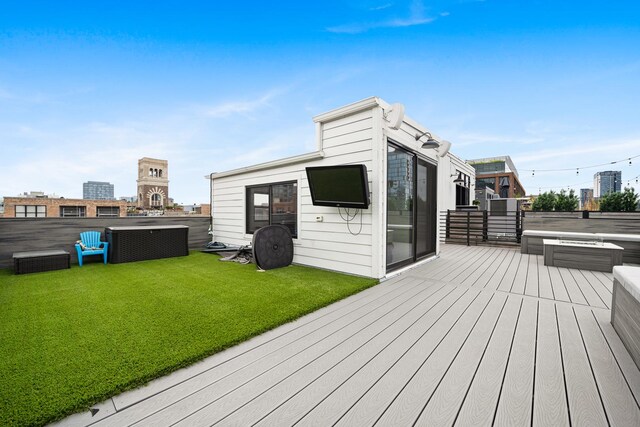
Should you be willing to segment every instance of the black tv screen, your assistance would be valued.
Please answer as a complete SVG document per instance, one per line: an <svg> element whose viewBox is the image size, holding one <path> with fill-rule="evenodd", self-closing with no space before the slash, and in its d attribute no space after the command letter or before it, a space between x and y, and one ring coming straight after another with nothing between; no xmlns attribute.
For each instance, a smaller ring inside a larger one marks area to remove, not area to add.
<svg viewBox="0 0 640 427"><path fill-rule="evenodd" d="M366 166L362 164L355 165L344 165L312 167L307 167L306 172L309 183L311 196L313 205L363 209L367 209L369 205L369 198L368 179Z"/></svg>

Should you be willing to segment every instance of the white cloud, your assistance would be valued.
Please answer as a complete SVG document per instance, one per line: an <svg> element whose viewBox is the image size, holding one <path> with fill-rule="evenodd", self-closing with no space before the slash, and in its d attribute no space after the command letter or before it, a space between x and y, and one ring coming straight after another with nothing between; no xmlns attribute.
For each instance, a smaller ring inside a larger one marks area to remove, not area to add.
<svg viewBox="0 0 640 427"><path fill-rule="evenodd" d="M224 118L235 115L240 114L246 115L270 106L272 101L278 96L288 91L286 88L277 88L269 91L263 95L253 99L248 99L227 101L205 108L204 113L206 116L214 118Z"/></svg>
<svg viewBox="0 0 640 427"><path fill-rule="evenodd" d="M409 17L405 18L388 18L384 20L379 20L367 22L354 23L335 26L327 28L327 31L335 33L350 34L357 34L380 28L392 28L407 27L426 24L433 22L435 18L425 16L425 9L422 1L413 1L411 5Z"/></svg>
<svg viewBox="0 0 640 427"><path fill-rule="evenodd" d="M394 3L389 3L381 5L372 7L368 10L373 11L377 11L387 9L394 5L392 4Z"/></svg>

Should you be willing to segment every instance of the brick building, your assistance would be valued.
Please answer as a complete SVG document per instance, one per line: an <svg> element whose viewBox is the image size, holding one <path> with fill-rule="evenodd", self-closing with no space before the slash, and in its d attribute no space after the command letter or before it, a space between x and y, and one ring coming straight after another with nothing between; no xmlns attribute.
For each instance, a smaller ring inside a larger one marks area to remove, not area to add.
<svg viewBox="0 0 640 427"><path fill-rule="evenodd" d="M168 184L169 184L168 175L168 161L144 157L138 160L137 199L137 205L139 208L148 209L162 208L170 204Z"/></svg>
<svg viewBox="0 0 640 427"><path fill-rule="evenodd" d="M37 217L127 217L127 203L124 201L110 200L98 200L53 198L10 197L4 197L4 218Z"/></svg>
<svg viewBox="0 0 640 427"><path fill-rule="evenodd" d="M500 198L509 198L524 197L526 192L518 178L518 173L510 157L508 156L501 156L499 157L467 160L467 163L474 167L476 174L476 190L480 190L486 188L493 190Z"/></svg>

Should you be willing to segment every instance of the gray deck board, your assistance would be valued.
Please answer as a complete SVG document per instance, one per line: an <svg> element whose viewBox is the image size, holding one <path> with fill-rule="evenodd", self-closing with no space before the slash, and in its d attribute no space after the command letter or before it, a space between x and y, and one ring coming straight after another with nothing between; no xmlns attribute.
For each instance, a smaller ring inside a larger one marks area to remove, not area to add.
<svg viewBox="0 0 640 427"><path fill-rule="evenodd" d="M567 387L567 396L572 425L588 425L593 426L609 424L603 407L599 391L594 378L589 360L585 350L573 309L569 306L557 305L557 312L560 337L565 370L565 375Z"/></svg>
<svg viewBox="0 0 640 427"><path fill-rule="evenodd" d="M568 294L571 302L578 304L588 305L588 302L570 270L565 268L558 268L558 271L562 279Z"/></svg>
<svg viewBox="0 0 640 427"><path fill-rule="evenodd" d="M551 285L553 294L555 300L560 301L571 302L566 286L559 271L558 267L551 266L546 269L548 273L551 281Z"/></svg>
<svg viewBox="0 0 640 427"><path fill-rule="evenodd" d="M302 425L316 425L321 426L334 423L346 416L345 424L354 418L362 417L362 424L373 424L379 415L374 412L369 412L368 408L385 408L393 397L385 390L394 389L399 390L406 382L412 373L411 366L415 370L426 354L430 354L438 343L445 337L452 327L479 295L478 291L472 290L466 290L464 295L451 306L434 325L430 327L413 342L407 345L404 349L396 348L385 351L378 363L367 367L341 385L325 400L308 412L302 420ZM376 369L379 365L381 370Z"/></svg>
<svg viewBox="0 0 640 427"><path fill-rule="evenodd" d="M528 258L528 266L526 282L524 294L531 296L540 297L540 287L539 280L538 267L537 256L527 254L525 258Z"/></svg>
<svg viewBox="0 0 640 427"><path fill-rule="evenodd" d="M540 301L539 306L537 344L536 342L536 360L535 393L533 412L533 426L568 426L570 422L565 392L564 367L561 352L557 323L555 303L549 301Z"/></svg>
<svg viewBox="0 0 640 427"><path fill-rule="evenodd" d="M482 288L489 290L494 290L498 289L512 262L517 252L509 249L500 261L499 264L493 273L488 276L484 282Z"/></svg>
<svg viewBox="0 0 640 427"><path fill-rule="evenodd" d="M489 259L485 261L482 265L478 267L470 274L466 278L460 282L461 285L466 286L474 286L478 285L482 287L484 286L484 282L478 283L482 277L487 275L491 275L496 272L496 267L499 265L505 251L503 250L496 250Z"/></svg>
<svg viewBox="0 0 640 427"><path fill-rule="evenodd" d="M628 388L626 381L617 364L590 310L586 310L582 308L574 308L575 313L587 352L600 393L609 422L616 426L640 426L640 410L636 401L631 393L617 393L618 390Z"/></svg>
<svg viewBox="0 0 640 427"><path fill-rule="evenodd" d="M607 308L609 307L606 304L590 283L585 278L581 271L576 269L567 269L573 277L575 282L581 284L578 285L586 300L588 305L596 307Z"/></svg>
<svg viewBox="0 0 640 427"><path fill-rule="evenodd" d="M62 421L61 425L121 426L126 425L281 425L413 425L524 425L547 426L576 425L640 425L640 372L609 322L611 290L610 274L545 266L540 255L522 255L516 249L443 245L440 257L360 293L137 389L113 398L112 409L93 418L80 414Z"/></svg>
<svg viewBox="0 0 640 427"><path fill-rule="evenodd" d="M611 309L612 299L612 291L608 290L597 277L592 274L590 270L580 270L579 272L592 289L597 293L604 307Z"/></svg>
<svg viewBox="0 0 640 427"><path fill-rule="evenodd" d="M500 317L494 333L472 381L454 424L461 426L482 426L491 424L498 401L511 346L522 304L522 298L510 295Z"/></svg>
<svg viewBox="0 0 640 427"><path fill-rule="evenodd" d="M265 374L259 379L226 395L221 399L180 423L184 425L198 425L219 422L223 425L235 425L256 422L267 412L290 396L291 390L298 390L316 380L323 374L353 356L366 357L392 340L398 329L403 330L410 326L420 316L420 312L432 307L434 302L428 298L444 289L441 287L417 297L411 302L412 307L405 310L395 310L388 315L370 324L356 335L351 336L312 361L301 370L282 369ZM440 298L445 293L440 293Z"/></svg>
<svg viewBox="0 0 640 427"><path fill-rule="evenodd" d="M537 267L539 274L538 278L539 282L539 297L547 299L556 299L554 289L552 285L553 280L550 271L550 269L543 265L543 257L536 256L536 261Z"/></svg>
<svg viewBox="0 0 640 427"><path fill-rule="evenodd" d="M418 419L414 425L453 425L465 397L466 392L473 381L474 375L485 352L507 300L506 296L493 299L472 331L453 361L433 392Z"/></svg>
<svg viewBox="0 0 640 427"><path fill-rule="evenodd" d="M528 274L529 264L529 254L516 254L519 256L517 272L516 272L510 291L511 292L519 294L524 294L525 292Z"/></svg>
<svg viewBox="0 0 640 427"><path fill-rule="evenodd" d="M603 311L591 312L612 352L620 369L623 374L636 402L640 405L640 373L629 353L622 343L610 322L610 313Z"/></svg>
<svg viewBox="0 0 640 427"><path fill-rule="evenodd" d="M407 370L413 372L410 378L403 384L401 388L381 414L377 422L381 425L411 425L417 420L425 403L435 390L461 349L460 344L466 342L479 320L488 318L484 314L490 306L493 311L503 304L503 298L493 298L496 294L492 295L481 293L478 298L457 324L451 330L428 357L424 358L416 370L400 365L400 369ZM346 422L339 425L355 425L357 418L350 420L345 418Z"/></svg>
<svg viewBox="0 0 640 427"><path fill-rule="evenodd" d="M495 416L495 424L501 426L525 425L531 423L531 418L534 376L535 349L537 322L537 301L524 298L513 343L510 354L506 372Z"/></svg>
<svg viewBox="0 0 640 427"><path fill-rule="evenodd" d="M354 403L353 396L363 395L370 386L399 360L405 351L413 345L438 322L441 317L459 300L466 291L460 288L454 288L442 299L436 302L418 321L402 332L385 346L381 347L377 353L373 353L364 363L358 354L333 369L317 381L295 393L285 402L272 408L258 424L263 426L286 425L291 425L304 417L310 412L315 411L315 418L327 422L334 416L334 421ZM343 411L338 410L342 404ZM312 417L306 419L307 424Z"/></svg>
<svg viewBox="0 0 640 427"><path fill-rule="evenodd" d="M514 256L509 260L509 264L505 273L500 280L497 289L506 292L511 292L513 287L515 278L519 267L521 256L520 252L514 251Z"/></svg>
<svg viewBox="0 0 640 427"><path fill-rule="evenodd" d="M364 334L360 334L313 362L313 366L296 372L270 388L268 393L261 394L256 399L245 404L246 399L239 399L241 411L237 410L222 421L222 425L233 425L258 422L266 414L273 409L285 403L293 394L311 385L325 376L338 380L344 376L351 374L350 369L356 370L362 363L363 358L370 359L382 349L401 337L403 333L422 318L442 299L451 293L455 288L441 286L428 294L415 299L415 306L398 312L398 319L391 318L379 325L380 331L372 330L376 334L362 344ZM339 377L332 371L340 371Z"/></svg>
<svg viewBox="0 0 640 427"><path fill-rule="evenodd" d="M154 414L145 421L152 425L169 422L175 423L187 417L191 417L189 424L196 425L192 420L200 420L201 416L210 414L209 408L214 407L222 411L235 408L238 397L253 398L255 394L266 389L274 382L291 373L308 365L319 357L343 343L354 335L363 340L367 339L373 328L369 328L370 325L378 326L391 316L398 314L403 303L410 302L421 292L429 289L416 286L403 293L387 304L383 304L362 316L348 323L339 329L330 332L322 330L318 337L314 334L306 337L299 341L293 350L273 353L264 359L259 360L236 372L196 390L178 402ZM202 424L210 424L207 418Z"/></svg>

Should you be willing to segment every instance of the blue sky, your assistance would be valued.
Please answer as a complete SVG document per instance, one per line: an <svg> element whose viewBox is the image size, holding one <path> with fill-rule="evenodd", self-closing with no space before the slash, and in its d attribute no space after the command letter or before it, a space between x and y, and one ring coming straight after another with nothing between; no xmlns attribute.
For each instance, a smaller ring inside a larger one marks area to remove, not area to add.
<svg viewBox="0 0 640 427"><path fill-rule="evenodd" d="M208 185L203 175L314 150L314 115L371 96L405 104L407 114L454 144L451 151L464 159L511 154L528 194L552 187L588 187L596 170L622 170L624 184L640 174L640 158L607 167L584 169L577 176L574 168L640 156L640 4L632 1L376 1L368 0L309 2L120 2L3 1L0 28L0 196L13 196L25 191L43 191L69 197L82 197L82 183L91 180L114 182L116 196L135 195L137 158L155 157L169 160L170 195L180 204L208 202ZM571 168L571 171L545 173L524 170Z"/></svg>

